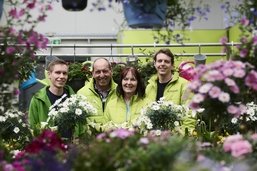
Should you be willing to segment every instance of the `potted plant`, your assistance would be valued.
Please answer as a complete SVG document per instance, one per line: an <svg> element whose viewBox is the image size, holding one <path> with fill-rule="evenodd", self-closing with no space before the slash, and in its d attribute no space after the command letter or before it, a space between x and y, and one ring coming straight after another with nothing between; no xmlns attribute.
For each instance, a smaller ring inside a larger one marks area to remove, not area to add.
<svg viewBox="0 0 257 171"><path fill-rule="evenodd" d="M81 87L83 87L86 81L89 81L90 76L91 78L91 73L89 64L84 64L80 62L72 62L74 63L70 63L69 66L68 80L67 84L71 86L76 93Z"/></svg>

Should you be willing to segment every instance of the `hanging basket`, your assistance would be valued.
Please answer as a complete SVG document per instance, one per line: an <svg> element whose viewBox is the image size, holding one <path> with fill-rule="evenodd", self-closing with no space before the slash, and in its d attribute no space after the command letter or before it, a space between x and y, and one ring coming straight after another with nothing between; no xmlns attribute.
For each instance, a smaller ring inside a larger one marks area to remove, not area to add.
<svg viewBox="0 0 257 171"><path fill-rule="evenodd" d="M152 1L146 0L137 1L135 0L131 0L129 1L123 2L123 9L125 18L129 26L133 28L160 28L163 26L166 14L167 6L167 0L150 0Z"/></svg>

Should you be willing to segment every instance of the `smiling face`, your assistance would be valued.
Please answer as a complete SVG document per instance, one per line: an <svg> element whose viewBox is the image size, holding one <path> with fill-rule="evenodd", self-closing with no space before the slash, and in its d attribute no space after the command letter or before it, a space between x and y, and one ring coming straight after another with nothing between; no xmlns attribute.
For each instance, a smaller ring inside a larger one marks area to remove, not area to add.
<svg viewBox="0 0 257 171"><path fill-rule="evenodd" d="M62 89L65 85L67 81L68 77L68 66L64 64L57 64L53 66L49 72L48 70L48 76L51 82L51 86L52 86L58 89Z"/></svg>
<svg viewBox="0 0 257 171"><path fill-rule="evenodd" d="M163 53L159 53L156 57L156 60L154 61L154 65L156 69L159 76L166 77L170 77L172 73L173 68L173 64L171 60L171 59L172 58L167 55Z"/></svg>
<svg viewBox="0 0 257 171"><path fill-rule="evenodd" d="M137 93L136 92L138 82L136 78L132 73L133 72L129 71L128 72L124 78L122 80L122 88L124 92L125 96L129 95L131 96Z"/></svg>
<svg viewBox="0 0 257 171"><path fill-rule="evenodd" d="M106 90L110 88L110 84L112 76L112 71L108 62L104 59L97 59L99 60L95 61L93 68L93 72L92 74L96 84L97 88L101 89L102 90Z"/></svg>

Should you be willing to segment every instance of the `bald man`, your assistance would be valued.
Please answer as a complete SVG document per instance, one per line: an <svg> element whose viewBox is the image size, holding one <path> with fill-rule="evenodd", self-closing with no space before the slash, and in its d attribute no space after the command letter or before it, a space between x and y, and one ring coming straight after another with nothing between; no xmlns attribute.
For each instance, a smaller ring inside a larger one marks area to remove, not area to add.
<svg viewBox="0 0 257 171"><path fill-rule="evenodd" d="M92 74L93 78L91 78L89 82L85 84L85 86L80 89L77 93L86 96L88 100L97 110L97 116L94 116L90 118L91 120L96 122L97 123L105 123L103 115L105 108L106 105L111 97L116 96L115 90L117 85L113 80L112 77L112 70L110 62L107 59L103 58L99 58L94 61Z"/></svg>

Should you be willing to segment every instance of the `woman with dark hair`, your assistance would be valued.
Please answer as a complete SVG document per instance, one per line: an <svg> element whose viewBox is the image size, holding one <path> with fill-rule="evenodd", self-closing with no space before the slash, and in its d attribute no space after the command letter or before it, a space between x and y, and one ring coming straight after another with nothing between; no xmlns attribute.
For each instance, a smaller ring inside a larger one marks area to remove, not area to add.
<svg viewBox="0 0 257 171"><path fill-rule="evenodd" d="M145 98L145 86L141 77L139 73L136 68L132 67L126 67L121 71L120 78L118 81L118 85L116 89L117 96L109 101L106 107L105 113L104 113L106 121L112 121L115 123L121 123L126 122L130 123L139 116L141 109L146 105L148 101Z"/></svg>

